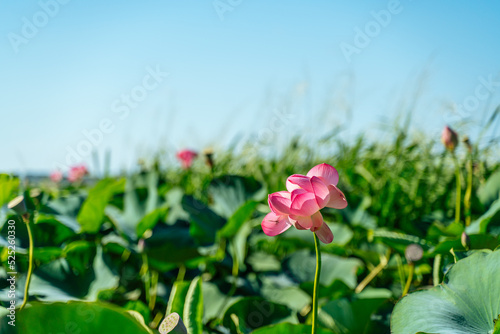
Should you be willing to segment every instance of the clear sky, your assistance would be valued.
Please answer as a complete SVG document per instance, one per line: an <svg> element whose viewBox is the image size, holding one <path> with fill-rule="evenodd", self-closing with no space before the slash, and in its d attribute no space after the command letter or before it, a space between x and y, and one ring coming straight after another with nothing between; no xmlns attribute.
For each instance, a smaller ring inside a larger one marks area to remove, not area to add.
<svg viewBox="0 0 500 334"><path fill-rule="evenodd" d="M92 165L90 151L96 151L101 157L110 149L113 170L132 168L138 157L147 157L162 149L172 152L185 147L201 150L208 146L225 147L238 138L252 138L267 145L285 141L296 133L310 139L343 124L346 128L341 135L352 136L362 131L374 135L378 129L391 124L398 113L414 110L413 126L437 136L446 123L474 133L499 101L500 83L500 1L332 1L196 0L174 1L170 0L128 1L66 0L12 1L0 0L0 157L0 172L48 171L80 161ZM417 91L421 95L412 103Z"/></svg>

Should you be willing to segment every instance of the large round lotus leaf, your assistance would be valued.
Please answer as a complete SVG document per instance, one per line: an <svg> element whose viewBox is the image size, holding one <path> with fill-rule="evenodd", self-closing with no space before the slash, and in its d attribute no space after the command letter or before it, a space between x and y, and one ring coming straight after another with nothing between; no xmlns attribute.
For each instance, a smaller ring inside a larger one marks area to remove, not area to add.
<svg viewBox="0 0 500 334"><path fill-rule="evenodd" d="M391 321L391 332L395 334L414 334L418 332L446 334L489 334L494 333L494 321L499 317L500 311L500 249L494 252L488 251L479 251L464 259L457 262L446 275L444 282L440 285L428 290L418 291L401 299L396 306Z"/></svg>
<svg viewBox="0 0 500 334"><path fill-rule="evenodd" d="M14 319L7 316L2 318L0 322L0 333L4 334L31 334L54 333L100 333L105 334L109 333L132 334L149 334L152 332L147 329L131 315L116 306L99 303L76 302L44 304L37 302L33 302L32 304L21 311L16 310L15 319L15 323L11 323Z"/></svg>

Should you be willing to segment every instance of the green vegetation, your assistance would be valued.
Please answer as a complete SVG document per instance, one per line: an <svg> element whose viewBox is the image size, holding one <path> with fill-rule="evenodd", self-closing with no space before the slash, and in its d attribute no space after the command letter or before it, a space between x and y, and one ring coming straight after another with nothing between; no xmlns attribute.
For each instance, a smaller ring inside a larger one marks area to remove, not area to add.
<svg viewBox="0 0 500 334"><path fill-rule="evenodd" d="M286 177L295 173L305 174L312 166L325 162L338 169L340 176L339 188L345 193L349 206L344 210L325 209L322 214L336 237L330 245L321 244L322 266L319 294L319 333L389 333L393 314L393 333L436 332L417 321L423 317L418 310L439 301L444 304L450 287L456 287L453 297L465 301L460 294L465 291L476 299L454 309L441 308L447 317L428 309L427 324L451 327L482 318L481 330L493 330L500 311L498 299L500 263L496 249L500 243L500 153L496 143L481 147L460 142L453 155L439 143L439 139L418 135L411 137L402 129L395 132L393 142L368 142L361 137L352 143L332 136L312 145L295 139L277 156L264 158L255 147L247 146L239 152L214 152L212 167L201 154L190 168L182 169L166 164L159 158L150 164L143 163L137 173L100 179L88 178L76 183L44 181L37 184L27 184L12 176L0 175L0 205L4 205L20 193L24 194L34 240L33 267L28 302L24 310L16 310L16 327L9 325L9 272L16 271L16 306L21 306L29 263L27 224L13 210L0 212L0 266L1 333L105 333L157 333L163 318L176 312L190 334L213 333L310 333L315 258L313 234L292 228L275 238L264 235L260 226L263 216L268 213L267 194L284 189ZM15 267L9 265L9 226L15 221ZM424 253L416 257L405 255L408 245L418 244ZM407 284L410 292L398 305ZM478 304L474 312L466 310L473 302ZM457 200L457 174L461 181ZM434 287L426 292L413 292ZM461 207L457 217L457 201Z"/></svg>

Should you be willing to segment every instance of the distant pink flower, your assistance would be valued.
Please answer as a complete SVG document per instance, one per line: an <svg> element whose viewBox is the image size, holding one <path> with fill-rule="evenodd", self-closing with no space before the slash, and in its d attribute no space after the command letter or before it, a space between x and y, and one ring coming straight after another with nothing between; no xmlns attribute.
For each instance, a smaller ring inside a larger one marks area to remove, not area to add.
<svg viewBox="0 0 500 334"><path fill-rule="evenodd" d="M185 149L186 150L182 150L177 153L177 157L181 163L183 168L188 170L191 166L193 162L194 158L196 158L198 154L197 152L191 150Z"/></svg>
<svg viewBox="0 0 500 334"><path fill-rule="evenodd" d="M50 177L51 180L56 183L60 182L63 178L63 175L61 171L57 170L51 172Z"/></svg>
<svg viewBox="0 0 500 334"><path fill-rule="evenodd" d="M71 182L76 182L82 180L84 176L88 174L88 171L85 165L78 165L70 168L68 175L68 180Z"/></svg>
<svg viewBox="0 0 500 334"><path fill-rule="evenodd" d="M458 143L458 137L457 133L448 126L447 126L443 129L442 133L441 140L446 149L452 152L454 151Z"/></svg>
<svg viewBox="0 0 500 334"><path fill-rule="evenodd" d="M268 195L268 201L271 211L262 221L262 227L265 234L270 236L274 236L284 232L293 225L300 230L306 229L314 232L323 243L331 243L333 240L333 235L330 229L323 220L320 210L326 207L342 209L348 205L344 195L336 186L338 182L339 178L337 170L333 167L324 163L314 167L305 175L294 174L289 177L286 182L287 191L281 191Z"/></svg>

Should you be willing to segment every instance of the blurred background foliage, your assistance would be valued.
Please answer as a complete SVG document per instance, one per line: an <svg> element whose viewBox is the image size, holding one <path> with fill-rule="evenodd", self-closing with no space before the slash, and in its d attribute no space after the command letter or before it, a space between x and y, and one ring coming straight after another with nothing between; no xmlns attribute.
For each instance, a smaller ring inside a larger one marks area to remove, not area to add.
<svg viewBox="0 0 500 334"><path fill-rule="evenodd" d="M249 143L241 149L200 153L190 168L181 169L160 154L150 161L140 161L137 172L109 177L105 171L92 170L90 175L76 182L43 180L35 182L5 174L0 176L0 206L22 193L31 214L34 241L34 272L30 288L29 307L19 312L15 329L7 324L8 318L2 317L1 332L31 333L64 330L73 325L86 333L102 330L125 333L156 333L163 318L174 312L179 313L190 333L303 333L309 330L315 262L313 237L309 232L292 229L274 238L264 235L259 224L268 211L267 194L285 189L285 178L294 173L304 174L314 165L325 162L337 168L340 175L339 188L345 193L349 206L343 210L325 209L324 216L335 235L333 243L322 246L323 265L320 284L320 323L325 333L388 333L394 304L401 298L412 265L415 269L409 291L437 285L452 265L475 249L494 249L500 244L500 180L499 149L496 141L472 143L470 150L462 141L455 152L460 172L462 209L459 222L455 221L456 182L453 155L439 143L439 139L412 132L404 126L392 129L392 140L368 141L362 136L351 142L333 134L311 144L298 136L274 157L262 154L260 148ZM23 220L4 207L0 214L0 286L1 314L7 314L9 303L7 221L14 220L16 229L17 304L21 304L26 277L28 237ZM423 249L423 257L411 265L405 257L405 248L416 243ZM467 243L461 241L464 230L468 237ZM41 316L44 323L35 324Z"/></svg>

